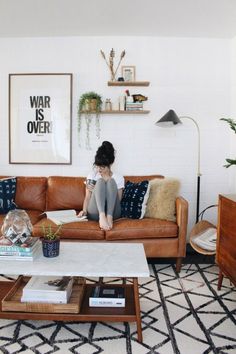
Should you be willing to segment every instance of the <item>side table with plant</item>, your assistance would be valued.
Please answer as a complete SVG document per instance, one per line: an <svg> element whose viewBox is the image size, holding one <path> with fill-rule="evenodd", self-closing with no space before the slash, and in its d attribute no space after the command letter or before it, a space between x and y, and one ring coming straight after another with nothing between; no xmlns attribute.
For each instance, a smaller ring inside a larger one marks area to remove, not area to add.
<svg viewBox="0 0 236 354"><path fill-rule="evenodd" d="M59 255L60 247L60 233L62 226L63 225L58 225L60 226L56 228L56 231L51 225L45 226L43 223L42 228L43 234L42 245L43 255L46 257L55 257Z"/></svg>
<svg viewBox="0 0 236 354"><path fill-rule="evenodd" d="M90 144L90 128L92 120L93 115L95 114L96 135L99 140L100 136L100 114L102 107L102 102L103 104L102 98L100 95L92 91L84 93L80 96L77 114L78 118L78 133L80 136L82 125L82 117L84 114L86 126L86 147L87 149L91 149Z"/></svg>

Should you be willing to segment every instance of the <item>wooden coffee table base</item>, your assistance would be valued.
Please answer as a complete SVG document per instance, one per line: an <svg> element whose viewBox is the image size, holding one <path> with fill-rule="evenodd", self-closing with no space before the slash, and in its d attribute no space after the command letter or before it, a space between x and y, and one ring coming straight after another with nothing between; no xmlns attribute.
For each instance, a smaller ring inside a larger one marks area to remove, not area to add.
<svg viewBox="0 0 236 354"><path fill-rule="evenodd" d="M30 320L43 320L62 321L101 322L136 322L137 326L138 341L142 343L141 315L140 317L140 306L138 288L138 278L133 278L133 284L129 284L117 285L120 286L124 286L125 288L126 306L122 308L114 307L89 307L89 297L91 292L91 288L95 286L94 284L86 284L80 312L78 313L56 313L26 312L6 311L2 311L2 300L14 285L14 282L0 281L0 318L5 319Z"/></svg>

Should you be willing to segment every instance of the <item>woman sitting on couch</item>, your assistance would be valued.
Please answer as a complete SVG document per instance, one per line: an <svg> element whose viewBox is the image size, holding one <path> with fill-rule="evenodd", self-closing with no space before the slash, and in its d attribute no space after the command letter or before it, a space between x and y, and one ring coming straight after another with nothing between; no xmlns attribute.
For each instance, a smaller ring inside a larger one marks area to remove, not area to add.
<svg viewBox="0 0 236 354"><path fill-rule="evenodd" d="M110 230L113 226L113 219L118 219L121 215L121 207L120 203L124 186L124 177L112 172L111 167L115 159L115 151L113 146L109 141L104 141L97 151L95 156L94 169L88 176L86 182L86 193L83 205L83 210L79 212L78 216L82 216L87 215L89 220L95 220L99 221L100 228L104 230Z"/></svg>

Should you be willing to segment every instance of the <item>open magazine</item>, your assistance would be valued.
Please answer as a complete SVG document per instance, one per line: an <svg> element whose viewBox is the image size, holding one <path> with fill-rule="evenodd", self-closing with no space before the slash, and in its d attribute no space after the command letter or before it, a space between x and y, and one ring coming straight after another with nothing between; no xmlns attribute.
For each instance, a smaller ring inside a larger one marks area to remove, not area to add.
<svg viewBox="0 0 236 354"><path fill-rule="evenodd" d="M87 221L87 217L86 216L78 217L75 210L60 210L56 211L48 211L44 213L47 215L47 218L54 222L57 226L58 225L75 222Z"/></svg>
<svg viewBox="0 0 236 354"><path fill-rule="evenodd" d="M217 232L216 228L208 228L203 232L197 235L192 240L193 244L194 243L201 248L207 250L211 251L215 251L216 249Z"/></svg>

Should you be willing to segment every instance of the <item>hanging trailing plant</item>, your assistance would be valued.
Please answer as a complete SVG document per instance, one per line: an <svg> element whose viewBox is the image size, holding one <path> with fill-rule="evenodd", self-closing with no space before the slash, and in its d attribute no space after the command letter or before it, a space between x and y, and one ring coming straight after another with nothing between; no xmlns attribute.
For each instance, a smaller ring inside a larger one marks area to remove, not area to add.
<svg viewBox="0 0 236 354"><path fill-rule="evenodd" d="M84 114L86 126L86 147L87 149L91 149L90 142L90 129L93 116L95 113L95 119L96 135L99 140L100 136L100 114L102 107L102 97L96 93L92 91L82 94L79 100L77 115L78 117L78 132L79 136L81 134L82 126L82 117Z"/></svg>
<svg viewBox="0 0 236 354"><path fill-rule="evenodd" d="M230 118L222 118L219 120L226 121L229 125L230 127L234 132L236 135L236 121ZM232 159L226 158L226 160L227 164L225 165L223 166L227 168L228 168L233 165L236 165L236 159Z"/></svg>

